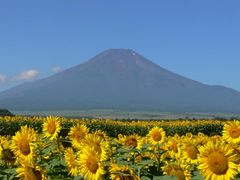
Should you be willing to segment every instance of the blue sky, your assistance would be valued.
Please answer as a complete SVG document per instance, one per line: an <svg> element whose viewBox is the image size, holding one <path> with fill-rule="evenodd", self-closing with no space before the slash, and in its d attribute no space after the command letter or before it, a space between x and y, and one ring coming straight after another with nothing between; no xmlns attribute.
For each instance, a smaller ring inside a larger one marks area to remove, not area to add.
<svg viewBox="0 0 240 180"><path fill-rule="evenodd" d="M68 1L64 0L20 1L0 1L0 91L25 81L30 81L48 76L59 71L81 63L94 56L105 49L114 48L129 48L134 50L163 67L180 74L207 84L217 84L230 87L240 91L240 12L240 1L236 0L229 1L217 0L203 0L199 1L187 0L182 1L176 0L162 1L154 0L150 1L128 0L115 1L111 0L95 1L86 1L76 0Z"/></svg>

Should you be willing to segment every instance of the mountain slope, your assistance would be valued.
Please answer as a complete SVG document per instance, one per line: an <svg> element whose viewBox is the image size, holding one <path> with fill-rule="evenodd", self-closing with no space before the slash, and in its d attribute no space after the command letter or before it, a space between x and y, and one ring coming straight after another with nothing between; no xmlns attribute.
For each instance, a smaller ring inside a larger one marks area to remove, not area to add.
<svg viewBox="0 0 240 180"><path fill-rule="evenodd" d="M88 61L84 63L47 78L30 83L26 83L1 93L0 94L0 107L16 110L61 110L96 109L111 109L134 110L154 110L174 112L217 112L240 113L240 93L232 89L219 86L211 86L200 83L176 74L165 69L153 63L137 53L131 50L119 49L111 49L103 52Z"/></svg>

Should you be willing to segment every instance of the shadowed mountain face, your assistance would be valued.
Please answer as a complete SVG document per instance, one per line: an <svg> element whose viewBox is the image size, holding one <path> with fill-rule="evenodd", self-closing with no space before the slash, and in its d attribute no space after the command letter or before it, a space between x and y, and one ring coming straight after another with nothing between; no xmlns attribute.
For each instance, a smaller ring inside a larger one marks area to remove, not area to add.
<svg viewBox="0 0 240 180"><path fill-rule="evenodd" d="M153 63L137 53L131 50L119 49L111 49L103 52L86 62L45 79L40 80L30 83L26 83L8 90L4 92L0 93L0 107L15 110L68 110L91 109L110 109L133 110L152 110L172 112L217 112L240 113L240 92L236 91L232 89L220 86L211 86L200 83L173 73Z"/></svg>

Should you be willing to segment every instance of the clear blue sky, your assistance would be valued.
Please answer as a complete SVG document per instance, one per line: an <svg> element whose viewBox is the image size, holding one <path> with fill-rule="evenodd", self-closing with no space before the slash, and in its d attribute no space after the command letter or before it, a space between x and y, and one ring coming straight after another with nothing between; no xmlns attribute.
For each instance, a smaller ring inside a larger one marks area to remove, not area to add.
<svg viewBox="0 0 240 180"><path fill-rule="evenodd" d="M123 0L119 1L107 0L99 1L65 0L19 1L0 1L0 91L24 81L42 78L51 75L54 67L56 72L61 69L65 69L83 62L100 52L109 48L131 48L163 67L180 74L207 84L217 84L230 87L240 91L240 1L236 0L227 1L219 0L203 0L199 1L187 0L182 1L176 0L161 1L157 0L148 1L130 0Z"/></svg>

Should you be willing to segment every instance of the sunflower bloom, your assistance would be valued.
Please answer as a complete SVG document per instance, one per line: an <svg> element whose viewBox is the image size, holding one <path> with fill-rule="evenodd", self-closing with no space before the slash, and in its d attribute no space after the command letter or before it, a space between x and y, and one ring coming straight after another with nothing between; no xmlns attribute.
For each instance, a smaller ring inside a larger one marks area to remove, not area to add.
<svg viewBox="0 0 240 180"><path fill-rule="evenodd" d="M199 162L200 165L198 167L202 174L206 179L222 180L229 179L234 179L234 176L238 173L237 168L236 159L237 161L236 155L233 154L233 149L223 143L219 143L213 144L211 141L207 144L199 148L200 153L198 158Z"/></svg>
<svg viewBox="0 0 240 180"><path fill-rule="evenodd" d="M36 146L37 135L34 129L31 128L26 126L22 126L20 131L17 132L15 136L12 137L12 143L11 147L15 155L19 161L23 161L31 164L33 161L35 156L35 152Z"/></svg>
<svg viewBox="0 0 240 180"><path fill-rule="evenodd" d="M77 156L74 152L72 148L67 148L65 151L64 155L65 159L67 165L69 170L69 174L72 176L77 176L78 174L78 165Z"/></svg>
<svg viewBox="0 0 240 180"><path fill-rule="evenodd" d="M226 142L235 143L240 143L240 121L233 121L235 122L231 122L224 124L223 131L223 138Z"/></svg>
<svg viewBox="0 0 240 180"><path fill-rule="evenodd" d="M59 133L61 128L60 124L59 117L56 117L48 116L43 124L43 129L44 137L49 138L51 140L53 140L57 138L58 134Z"/></svg>
<svg viewBox="0 0 240 180"><path fill-rule="evenodd" d="M128 147L133 147L139 149L141 148L141 139L138 135L134 134L133 135L125 136L121 136L123 137L119 139L119 141L123 146Z"/></svg>
<svg viewBox="0 0 240 180"><path fill-rule="evenodd" d="M184 162L174 162L170 163L166 162L165 166L162 167L163 173L165 175L172 176L176 177L177 180L189 180L191 179L191 175L190 166L185 164Z"/></svg>
<svg viewBox="0 0 240 180"><path fill-rule="evenodd" d="M16 177L18 177L22 180L47 180L46 176L44 175L43 170L39 167L33 167L24 165L20 167L19 167L16 169L17 175Z"/></svg>
<svg viewBox="0 0 240 180"><path fill-rule="evenodd" d="M222 139L223 138L219 135L215 135L210 137L210 142L211 140L214 144L220 142Z"/></svg>
<svg viewBox="0 0 240 180"><path fill-rule="evenodd" d="M127 166L120 165L116 164L111 164L110 171L110 179L113 180L140 180L140 178L135 174L133 170L132 170Z"/></svg>
<svg viewBox="0 0 240 180"><path fill-rule="evenodd" d="M168 139L165 145L165 149L169 155L172 159L179 159L181 155L180 140L181 140L179 136L175 135L174 137L168 137Z"/></svg>
<svg viewBox="0 0 240 180"><path fill-rule="evenodd" d="M198 148L194 142L195 141L188 142L190 141L185 141L185 143L183 143L182 148L183 157L182 157L185 161L190 163L193 164L197 164L198 162L198 158L197 160L199 152Z"/></svg>
<svg viewBox="0 0 240 180"><path fill-rule="evenodd" d="M74 148L79 149L83 148L81 146L82 139L83 140L88 133L89 131L87 127L84 125L78 124L75 126L71 127L69 134L71 141L72 139L72 144Z"/></svg>
<svg viewBox="0 0 240 180"><path fill-rule="evenodd" d="M166 135L165 131L161 128L157 127L153 127L149 132L147 136L148 136L150 143L154 145L159 144L164 142Z"/></svg>
<svg viewBox="0 0 240 180"><path fill-rule="evenodd" d="M79 153L79 160L80 174L84 176L86 179L93 180L98 180L103 179L103 174L104 176L105 172L101 163L99 154L94 150L95 149L90 147L86 147L80 152Z"/></svg>
<svg viewBox="0 0 240 180"><path fill-rule="evenodd" d="M202 146L206 144L209 140L209 137L202 133L198 133L198 134L199 135L195 136L194 140L195 138L195 144L198 146Z"/></svg>
<svg viewBox="0 0 240 180"><path fill-rule="evenodd" d="M5 163L3 164L10 165L14 165L16 159L14 154L11 148L11 140L5 137L0 137L0 160L1 160Z"/></svg>
<svg viewBox="0 0 240 180"><path fill-rule="evenodd" d="M101 138L103 141L109 141L109 137L105 132L101 130L98 130L94 132L94 135Z"/></svg>
<svg viewBox="0 0 240 180"><path fill-rule="evenodd" d="M99 154L101 162L102 161L104 161L108 159L110 155L110 147L108 142L104 141L103 140L102 138L93 134L87 134L82 144L82 148L88 147L92 148Z"/></svg>

